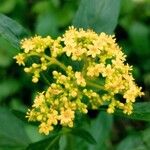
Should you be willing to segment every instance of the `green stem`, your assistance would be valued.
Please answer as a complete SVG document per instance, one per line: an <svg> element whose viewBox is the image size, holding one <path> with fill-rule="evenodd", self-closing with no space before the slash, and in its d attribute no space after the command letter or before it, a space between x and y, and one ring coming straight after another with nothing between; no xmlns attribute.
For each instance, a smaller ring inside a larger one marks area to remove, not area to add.
<svg viewBox="0 0 150 150"><path fill-rule="evenodd" d="M83 77L86 75L87 70L86 70L88 65L88 61L89 62L85 56L83 58L84 62L84 66L82 71Z"/></svg>
<svg viewBox="0 0 150 150"><path fill-rule="evenodd" d="M56 64L57 65L65 71L66 71L67 67L62 63L56 59L53 60L54 64Z"/></svg>
<svg viewBox="0 0 150 150"><path fill-rule="evenodd" d="M104 87L95 83L90 81L91 80L86 79L87 86L89 86L93 87L97 89L104 89Z"/></svg>
<svg viewBox="0 0 150 150"><path fill-rule="evenodd" d="M41 71L41 74L43 78L44 81L49 85L50 85L50 82L49 81L43 73Z"/></svg>
<svg viewBox="0 0 150 150"><path fill-rule="evenodd" d="M43 56L48 60L49 60L51 66L51 64L56 64L57 65L65 71L66 71L67 67L62 63L55 58L52 58L46 55ZM95 83L88 79L86 79L87 86L89 86L93 87L97 89L104 89L104 87L96 83ZM85 70L88 64L88 62L85 58L84 60L85 61L85 65L82 73L85 74L86 70ZM48 80L47 84L49 82ZM36 55L35 53L34 55Z"/></svg>
<svg viewBox="0 0 150 150"><path fill-rule="evenodd" d="M44 57L51 62L49 63L52 64L56 64L57 65L65 71L66 71L67 67L62 63L55 58L52 58L44 54ZM38 56L40 56L36 53L34 52L30 54L28 55L30 56L34 56L32 55Z"/></svg>
<svg viewBox="0 0 150 150"><path fill-rule="evenodd" d="M45 55L43 56L53 64L56 64L57 65L65 71L66 71L67 67L62 63L56 59L54 58L49 57Z"/></svg>

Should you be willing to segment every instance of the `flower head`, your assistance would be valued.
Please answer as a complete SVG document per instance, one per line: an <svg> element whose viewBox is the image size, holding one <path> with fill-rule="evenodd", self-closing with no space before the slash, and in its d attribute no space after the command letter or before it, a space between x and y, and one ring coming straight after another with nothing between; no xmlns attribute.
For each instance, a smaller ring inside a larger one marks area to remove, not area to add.
<svg viewBox="0 0 150 150"><path fill-rule="evenodd" d="M86 31L82 29L77 30L76 28L70 27L64 34L64 35L54 40L49 36L42 38L41 36L37 36L22 40L21 45L23 52L14 57L19 65L26 65L24 69L26 73L32 74L32 82L37 83L40 79L40 74L48 69L52 65L57 65L59 69L52 70L53 82L48 87L45 91L38 93L31 108L27 113L27 118L31 121L37 121L40 123L39 128L39 132L47 135L58 124L64 126L73 127L75 116L82 113L86 114L89 109L98 109L100 106L108 104L107 113L114 113L116 109L121 109L125 114L130 115L133 111L133 104L138 96L142 96L141 88L136 85L131 73L132 67L125 63L126 57L121 50L121 49L116 42L113 34L113 36L102 33L98 34L91 30ZM29 57L38 57L39 62L34 62L30 65L25 64ZM118 96L119 95L125 100L124 104Z"/></svg>

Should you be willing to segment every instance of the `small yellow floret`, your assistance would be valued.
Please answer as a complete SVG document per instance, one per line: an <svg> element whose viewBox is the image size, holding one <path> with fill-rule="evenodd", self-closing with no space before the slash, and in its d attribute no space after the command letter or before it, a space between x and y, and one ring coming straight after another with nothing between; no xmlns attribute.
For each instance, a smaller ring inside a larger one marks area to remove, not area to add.
<svg viewBox="0 0 150 150"><path fill-rule="evenodd" d="M28 39L25 39L21 41L21 48L25 50L24 51L25 53L29 53L29 51L34 49L35 46L32 40Z"/></svg>
<svg viewBox="0 0 150 150"><path fill-rule="evenodd" d="M34 83L36 83L40 80L38 78L34 76L32 79L33 84Z"/></svg>
<svg viewBox="0 0 150 150"><path fill-rule="evenodd" d="M60 124L71 127L73 126L73 121L75 116L74 115L74 111L72 111L72 110L68 108L69 109L64 110L66 109L62 109L59 117L60 123Z"/></svg>
<svg viewBox="0 0 150 150"><path fill-rule="evenodd" d="M86 85L85 79L83 77L81 73L82 72L75 72L75 76L77 80L77 84L82 86L85 87Z"/></svg>
<svg viewBox="0 0 150 150"><path fill-rule="evenodd" d="M19 54L14 57L15 60L16 58L16 63L20 64L18 65L23 65L24 67L25 63L24 62L25 58L24 54L19 53Z"/></svg>

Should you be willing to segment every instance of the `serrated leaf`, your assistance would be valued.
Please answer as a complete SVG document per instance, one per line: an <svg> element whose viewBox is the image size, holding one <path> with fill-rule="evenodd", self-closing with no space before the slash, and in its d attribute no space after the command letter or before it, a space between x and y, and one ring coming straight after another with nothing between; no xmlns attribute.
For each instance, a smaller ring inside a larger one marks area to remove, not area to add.
<svg viewBox="0 0 150 150"><path fill-rule="evenodd" d="M0 107L0 150L22 150L26 148L30 141L27 136L25 131L24 128L23 124L9 111L5 108Z"/></svg>
<svg viewBox="0 0 150 150"><path fill-rule="evenodd" d="M73 21L73 25L77 27L81 27L85 29L90 28L97 32L105 32L111 34L112 34L117 24L118 17L120 9L120 0L82 0L80 4L79 8Z"/></svg>
<svg viewBox="0 0 150 150"><path fill-rule="evenodd" d="M77 136L83 139L89 143L92 144L96 144L96 141L91 134L87 131L83 129L76 128L72 128L74 129L71 129L70 133L73 135Z"/></svg>
<svg viewBox="0 0 150 150"><path fill-rule="evenodd" d="M13 46L14 47L18 49L19 49L19 43L22 38L26 36L27 36L27 31L18 23L14 20L2 14L0 14L0 36L1 36L10 42Z"/></svg>
<svg viewBox="0 0 150 150"><path fill-rule="evenodd" d="M58 145L60 137L58 134L53 134L55 135L51 135L49 138L36 142L29 145L26 150L42 150L40 149L47 150L51 150L57 145Z"/></svg>

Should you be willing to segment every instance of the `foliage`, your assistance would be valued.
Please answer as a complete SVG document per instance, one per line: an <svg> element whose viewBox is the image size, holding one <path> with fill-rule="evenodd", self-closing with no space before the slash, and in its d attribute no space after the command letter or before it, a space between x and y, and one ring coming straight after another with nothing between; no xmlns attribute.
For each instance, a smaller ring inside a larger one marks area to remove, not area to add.
<svg viewBox="0 0 150 150"><path fill-rule="evenodd" d="M149 39L150 33L150 4L149 0L124 0L120 1L102 0L101 1L95 0L91 1L87 0L76 1L70 0L65 1L61 0L47 0L41 1L19 0L2 0L0 8L0 21L0 77L1 75L0 85L0 150L8 150L12 149L16 150L25 149L58 149L63 150L67 149L72 150L77 149L100 150L98 149L107 150L111 149L124 150L146 150L150 149L149 141L150 139L150 123L150 94L149 90L150 86L150 51L149 53L150 45ZM33 84L29 84L31 79L20 70L15 64L12 57L17 54L20 50L19 42L21 38L26 37L30 35L39 34L43 36L50 35L55 38L56 36L61 35L72 22L78 27L91 28L97 32L115 33L118 41L125 51L127 55L127 62L131 65L133 65L133 73L137 84L142 86L145 94L134 107L134 113L130 116L124 116L119 110L115 113L114 117L105 113L106 108L101 106L99 113L96 111L89 111L87 117L82 116L76 120L80 125L73 130L63 129L59 126L55 133L52 132L48 137L39 135L37 129L37 124L29 124L25 118L25 113L24 113L31 104L37 90L38 89L40 93L44 87L44 79L36 86ZM11 112L9 110L17 110ZM20 23L24 26L23 28Z"/></svg>

